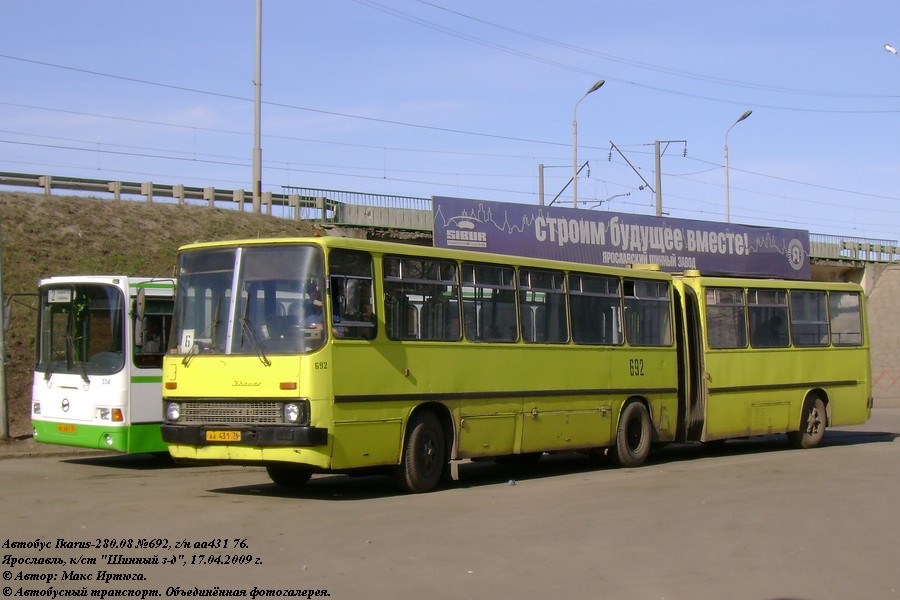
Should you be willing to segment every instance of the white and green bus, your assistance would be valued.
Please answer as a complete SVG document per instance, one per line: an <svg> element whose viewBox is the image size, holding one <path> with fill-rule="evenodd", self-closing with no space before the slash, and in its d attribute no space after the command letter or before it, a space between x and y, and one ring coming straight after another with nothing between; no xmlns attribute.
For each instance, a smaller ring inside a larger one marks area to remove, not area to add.
<svg viewBox="0 0 900 600"><path fill-rule="evenodd" d="M120 276L56 276L39 281L39 309L37 331L36 363L33 380L31 415L34 440L43 443L112 450L125 453L166 453L166 446L161 437L161 367L171 323L175 283L173 279Z"/></svg>
<svg viewBox="0 0 900 600"><path fill-rule="evenodd" d="M175 460L264 465L275 484L303 485L314 472L392 471L403 489L413 492L431 491L463 459L537 460L546 452L575 451L609 455L619 466L641 466L654 443L708 441L784 432L795 446L817 445L827 426L865 422L872 404L864 297L858 285L704 277L694 271L675 277L657 270L615 268L342 238L308 238L194 244L180 249L173 333L163 367L164 437Z"/></svg>

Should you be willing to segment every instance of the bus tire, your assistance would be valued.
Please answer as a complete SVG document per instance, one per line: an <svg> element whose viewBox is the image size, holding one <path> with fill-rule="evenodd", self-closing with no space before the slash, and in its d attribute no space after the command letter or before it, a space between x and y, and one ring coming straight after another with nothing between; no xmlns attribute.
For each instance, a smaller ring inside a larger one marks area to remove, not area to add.
<svg viewBox="0 0 900 600"><path fill-rule="evenodd" d="M441 480L446 464L446 447L444 433L439 420L434 413L426 410L416 414L409 420L401 461L397 468L396 478L402 490L412 493L421 493L431 491L437 487Z"/></svg>
<svg viewBox="0 0 900 600"><path fill-rule="evenodd" d="M815 396L806 399L801 416L800 430L787 433L789 442L794 448L803 449L815 447L820 443L824 436L827 421L824 401L820 398Z"/></svg>
<svg viewBox="0 0 900 600"><path fill-rule="evenodd" d="M294 488L302 487L309 481L312 473L310 469L303 466L289 463L269 463L265 465L267 473L273 483L281 487Z"/></svg>
<svg viewBox="0 0 900 600"><path fill-rule="evenodd" d="M615 464L621 467L637 467L642 465L649 454L651 446L651 423L650 416L645 405L640 401L628 403L621 412L617 428L615 446L610 454Z"/></svg>

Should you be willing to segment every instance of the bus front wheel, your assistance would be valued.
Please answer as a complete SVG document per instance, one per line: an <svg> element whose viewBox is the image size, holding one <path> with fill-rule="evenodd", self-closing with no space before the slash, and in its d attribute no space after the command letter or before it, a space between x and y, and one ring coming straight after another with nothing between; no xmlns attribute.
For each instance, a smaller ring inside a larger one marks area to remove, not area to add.
<svg viewBox="0 0 900 600"><path fill-rule="evenodd" d="M615 445L611 454L614 461L619 467L637 467L643 464L649 454L651 446L651 423L650 416L645 405L636 401L625 406L621 413L617 429Z"/></svg>
<svg viewBox="0 0 900 600"><path fill-rule="evenodd" d="M401 489L411 493L421 493L433 490L440 482L446 462L445 437L439 420L433 412L424 411L413 416L409 421L401 462L397 468L396 477Z"/></svg>
<svg viewBox="0 0 900 600"><path fill-rule="evenodd" d="M308 468L298 465L287 463L268 463L266 467L267 474L275 484L282 487L295 488L305 485L311 477L312 472Z"/></svg>
<svg viewBox="0 0 900 600"><path fill-rule="evenodd" d="M791 445L795 448L811 448L817 446L823 439L826 427L826 416L825 405L822 399L817 397L807 398L804 404L800 427L798 431L788 432L788 439Z"/></svg>

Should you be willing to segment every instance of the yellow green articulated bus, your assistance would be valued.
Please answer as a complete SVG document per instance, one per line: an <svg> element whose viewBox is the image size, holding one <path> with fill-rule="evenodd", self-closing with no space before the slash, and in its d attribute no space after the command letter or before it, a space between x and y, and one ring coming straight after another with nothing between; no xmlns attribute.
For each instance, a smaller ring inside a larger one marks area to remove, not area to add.
<svg viewBox="0 0 900 600"><path fill-rule="evenodd" d="M34 440L43 443L111 450L126 453L165 453L167 449L160 432L162 419L161 392L162 362L171 325L175 280L116 275L112 276L56 276L39 281L39 309L37 331L36 365L33 376L31 419Z"/></svg>
<svg viewBox="0 0 900 600"><path fill-rule="evenodd" d="M620 466L639 467L655 443L706 441L784 432L795 446L816 446L827 426L865 422L871 411L871 392L863 294L859 286L705 277L690 272L677 277L654 270L613 268L342 238L302 238L193 244L180 249L173 332L163 366L164 439L175 460L263 465L276 485L302 486L313 473L384 469L408 492L429 492L449 476L452 464L465 459L537 460L543 453L563 451L605 452Z"/></svg>

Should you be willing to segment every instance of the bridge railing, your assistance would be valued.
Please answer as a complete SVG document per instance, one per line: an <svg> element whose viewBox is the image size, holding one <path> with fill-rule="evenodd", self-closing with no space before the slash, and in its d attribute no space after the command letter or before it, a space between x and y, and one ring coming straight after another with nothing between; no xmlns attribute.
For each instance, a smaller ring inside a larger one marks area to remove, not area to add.
<svg viewBox="0 0 900 600"><path fill-rule="evenodd" d="M873 262L900 262L900 246L897 241L844 236L827 235L810 233L810 255L816 258Z"/></svg>

